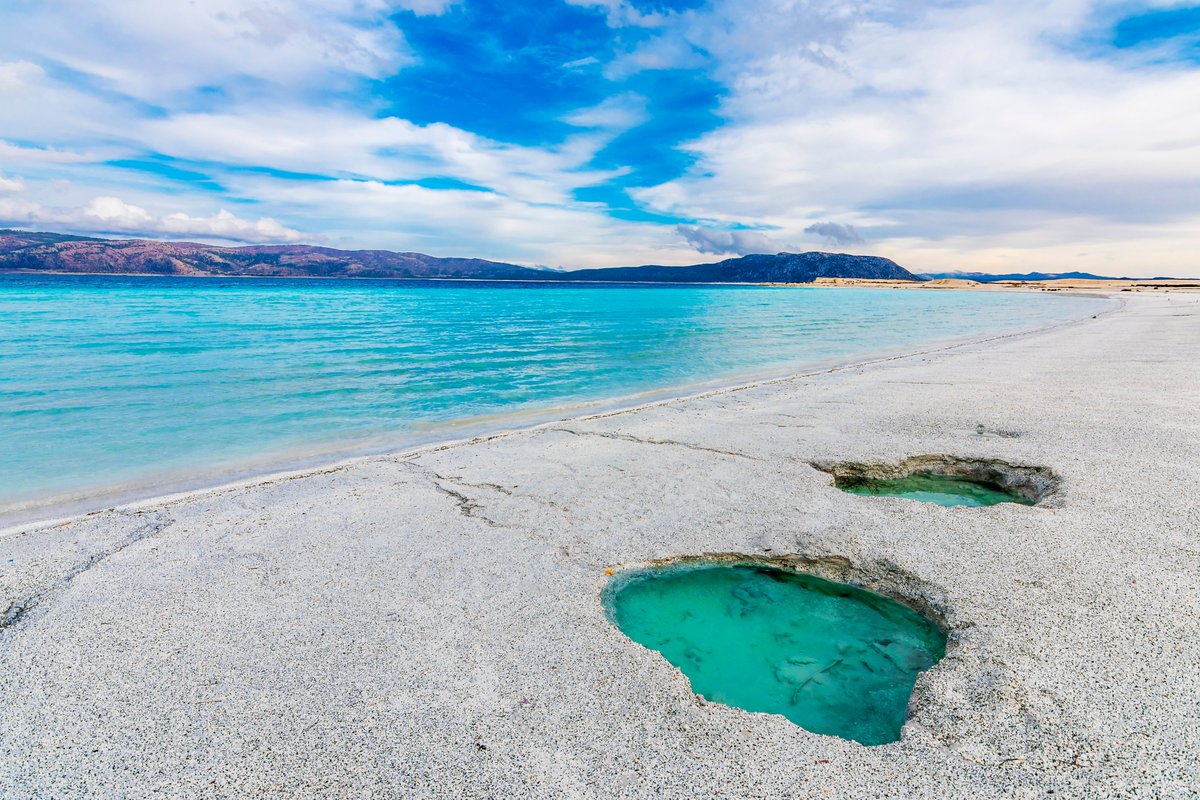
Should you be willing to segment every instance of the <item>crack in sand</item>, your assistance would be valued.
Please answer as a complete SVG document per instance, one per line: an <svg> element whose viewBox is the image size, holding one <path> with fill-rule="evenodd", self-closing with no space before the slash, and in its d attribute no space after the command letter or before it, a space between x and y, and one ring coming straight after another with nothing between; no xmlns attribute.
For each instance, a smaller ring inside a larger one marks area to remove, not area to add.
<svg viewBox="0 0 1200 800"><path fill-rule="evenodd" d="M436 490L453 499L458 510L462 516L482 521L490 527L501 527L500 523L492 519L482 512L484 508L478 501L455 489L450 487L454 486L491 489L510 496L512 492L496 484L470 484L452 476L445 476L412 460L405 460L398 463L413 469L430 478L431 483Z"/></svg>
<svg viewBox="0 0 1200 800"><path fill-rule="evenodd" d="M465 517L478 519L491 527L499 527L499 523L482 513L483 506L463 493L447 487L443 483L455 484L452 480L433 473L434 478L433 485L439 491L453 498L460 513Z"/></svg>
<svg viewBox="0 0 1200 800"><path fill-rule="evenodd" d="M452 479L459 485L474 488L488 489L507 496L514 496L515 492L511 489L491 482L474 483L463 481L459 479Z"/></svg>
<svg viewBox="0 0 1200 800"><path fill-rule="evenodd" d="M676 440L643 438L629 434L621 434L609 432L587 431L579 431L564 427L554 427L549 430L567 433L576 436L593 436L622 441L653 445L676 446L698 451L707 452L756 461L760 459L741 452L710 447Z"/></svg>
<svg viewBox="0 0 1200 800"><path fill-rule="evenodd" d="M173 518L163 515L159 515L136 528L128 535L111 547L92 554L78 563L64 575L44 588L40 589L21 599L12 601L0 616L0 630L16 626L38 607L44 608L49 600L67 590L77 577L126 549L140 542L156 536L176 522ZM113 512L120 516L143 516L139 514L131 514L124 512Z"/></svg>

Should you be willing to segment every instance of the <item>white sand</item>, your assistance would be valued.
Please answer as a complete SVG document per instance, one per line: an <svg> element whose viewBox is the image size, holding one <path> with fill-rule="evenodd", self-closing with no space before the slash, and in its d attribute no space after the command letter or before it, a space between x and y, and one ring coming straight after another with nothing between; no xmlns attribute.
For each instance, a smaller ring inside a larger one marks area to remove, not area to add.
<svg viewBox="0 0 1200 800"><path fill-rule="evenodd" d="M1200 296L1127 294L1124 310L1056 330L676 401L628 412L135 506L0 537L0 603L12 622L0 631L0 798L265 797L1186 797L1200 781ZM703 703L678 671L610 626L598 602L606 570L702 552L808 559L811 569L929 604L948 622L955 646L918 684L914 714L900 743L872 748L805 732L782 718ZM810 460L884 460L938 452L1052 467L1064 480L1057 504L963 509L844 494Z"/></svg>

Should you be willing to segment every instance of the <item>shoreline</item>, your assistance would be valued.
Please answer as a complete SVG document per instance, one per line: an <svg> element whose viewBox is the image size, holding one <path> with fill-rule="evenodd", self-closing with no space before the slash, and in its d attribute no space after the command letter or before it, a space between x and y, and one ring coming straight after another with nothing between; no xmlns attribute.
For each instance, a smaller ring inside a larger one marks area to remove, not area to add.
<svg viewBox="0 0 1200 800"><path fill-rule="evenodd" d="M716 286L783 288L882 288L975 291L1084 291L1093 292L1138 291L1146 289L1159 289L1189 292L1200 291L1200 278L1169 278L1055 279L1020 281L1009 280L988 282L948 278L916 281L860 278L817 278L807 283L707 281L645 281L475 278L453 277L375 277L361 276L279 275L168 274L125 272L79 272L44 270L0 270L0 275L42 275L61 276L256 280L368 281L526 284L539 285L543 284L601 286L646 286L667 287Z"/></svg>
<svg viewBox="0 0 1200 800"><path fill-rule="evenodd" d="M499 797L958 797L1183 797L1200 785L1200 722L1186 712L1200 695L1200 570L1193 488L1200 479L1200 374L1200 296L1134 294L1112 311L1038 331L559 422L487 438L130 506L0 537L0 661L9 700L0 706L0 786L15 797L116 798L151 795ZM919 677L901 740L874 748L805 731L778 715L748 712L699 698L679 671L611 626L600 601L611 575L640 565L689 558L767 560L900 598L943 621L953 642L944 659ZM925 453L1048 468L1059 482L1053 504L955 508L841 492L815 463L892 464Z"/></svg>
<svg viewBox="0 0 1200 800"><path fill-rule="evenodd" d="M428 437L415 437L411 443L387 444L277 459L263 465L226 469L155 483L54 496L0 508L0 538L32 528L73 521L96 513L182 499L204 493L300 477L375 459L395 459L532 431L562 423L598 419L683 400L689 400L897 360L1055 330L1121 311L1125 304L1122 298L1105 293L1088 294L1115 302L1112 307L1056 323L1028 329L932 342L917 350L882 351L815 362L798 370L791 368L764 372L756 371L686 385L656 389L620 396L498 415L496 423L473 423L466 420L433 424L437 430ZM563 416L559 410L592 408L582 413ZM535 419L527 424L509 425L512 420L524 417ZM468 431L464 436L446 436L457 427Z"/></svg>
<svg viewBox="0 0 1200 800"><path fill-rule="evenodd" d="M819 288L883 288L960 291L1064 292L1077 295L1114 293L1119 292L1140 292L1148 290L1189 293L1200 290L1200 279L1078 279L1068 278L1037 280L1009 280L982 282L969 279L944 278L918 282L849 278L818 278L811 284L763 284L785 286L813 286Z"/></svg>

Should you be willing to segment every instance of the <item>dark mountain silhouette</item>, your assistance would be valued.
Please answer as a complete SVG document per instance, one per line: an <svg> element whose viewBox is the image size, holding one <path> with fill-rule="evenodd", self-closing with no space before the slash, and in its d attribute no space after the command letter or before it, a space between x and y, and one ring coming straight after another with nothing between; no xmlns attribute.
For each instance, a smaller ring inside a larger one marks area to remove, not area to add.
<svg viewBox="0 0 1200 800"><path fill-rule="evenodd" d="M891 260L881 257L809 252L805 253L752 254L719 262L682 267L648 266L577 270L565 274L572 280L599 281L667 282L808 283L820 277L880 279L916 281L920 279Z"/></svg>

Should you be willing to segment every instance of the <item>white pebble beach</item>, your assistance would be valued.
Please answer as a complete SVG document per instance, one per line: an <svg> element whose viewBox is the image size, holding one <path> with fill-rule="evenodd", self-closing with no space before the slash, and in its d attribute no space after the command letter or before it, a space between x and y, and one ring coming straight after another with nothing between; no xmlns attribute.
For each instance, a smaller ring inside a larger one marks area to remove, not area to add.
<svg viewBox="0 0 1200 800"><path fill-rule="evenodd" d="M1195 797L1200 781L1200 294L1122 294L1119 309L1054 328L937 349L394 455L371 457L0 532L0 798L590 798ZM919 678L901 741L873 747L807 732L784 718L704 702L675 667L615 629L600 602L609 575L662 560L707 555L769 560L880 591L934 615L950 634L948 655ZM843 493L813 461L895 462L919 455L948 455L1049 468L1061 484L1044 504L957 508Z"/></svg>

